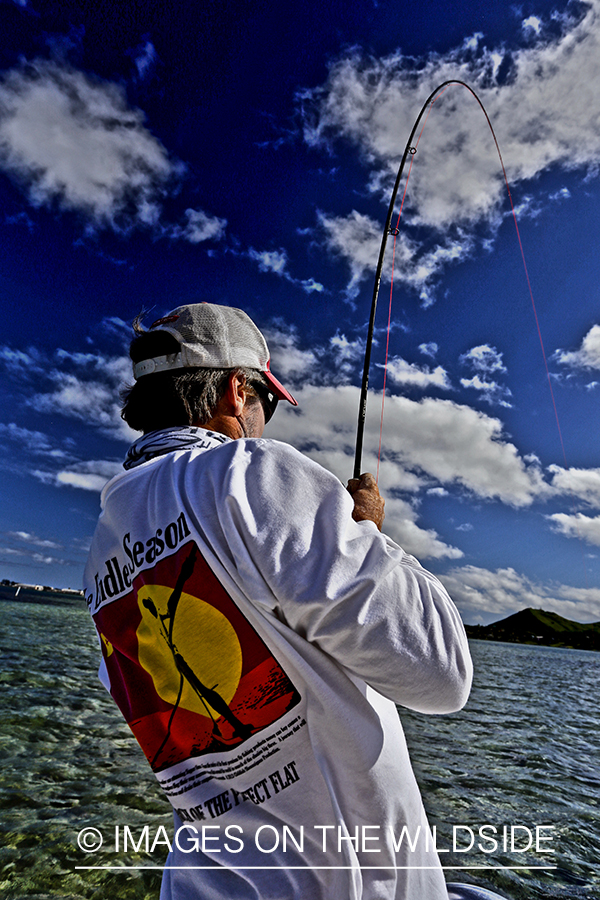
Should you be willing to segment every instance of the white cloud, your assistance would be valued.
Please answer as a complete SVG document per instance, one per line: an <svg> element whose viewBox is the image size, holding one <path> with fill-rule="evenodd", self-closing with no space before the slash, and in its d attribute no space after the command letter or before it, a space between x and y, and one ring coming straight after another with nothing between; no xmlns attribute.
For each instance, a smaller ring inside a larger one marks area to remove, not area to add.
<svg viewBox="0 0 600 900"><path fill-rule="evenodd" d="M72 564L71 561L43 554L38 551L30 549L18 549L0 546L0 559L7 556L9 562L14 565L23 565L17 561L20 559L27 560L29 565L34 564L35 566L44 565L63 565Z"/></svg>
<svg viewBox="0 0 600 900"><path fill-rule="evenodd" d="M26 350L15 350L5 345L0 348L0 361L10 374L26 378L31 378L44 373L44 368L42 356L36 348L29 348Z"/></svg>
<svg viewBox="0 0 600 900"><path fill-rule="evenodd" d="M511 390L497 382L484 377L493 373L505 373L507 370L502 361L503 354L494 347L485 344L474 347L460 357L460 362L469 365L476 373L472 378L459 380L463 388L471 388L480 392L482 400L492 405L499 405L505 407L512 407L507 398L511 396ZM479 373L483 375L483 379Z"/></svg>
<svg viewBox="0 0 600 900"><path fill-rule="evenodd" d="M358 369L362 370L365 348L365 338L350 339L338 331L326 344L316 344L310 349L303 349L298 346L298 331L277 321L273 326L261 329L267 340L271 355L271 367L276 376L285 382L293 384L337 384L347 382Z"/></svg>
<svg viewBox="0 0 600 900"><path fill-rule="evenodd" d="M31 473L43 483L61 487L67 486L95 492L100 492L110 478L124 471L121 462L100 460L93 460L73 464L65 469L58 471L35 470Z"/></svg>
<svg viewBox="0 0 600 900"><path fill-rule="evenodd" d="M322 357L334 373L333 380L337 382L350 381L354 372L363 370L365 354L366 339L361 337L351 340L347 339L345 335L338 332L330 339L328 351L322 350Z"/></svg>
<svg viewBox="0 0 600 900"><path fill-rule="evenodd" d="M91 428L98 428L109 437L130 443L138 435L123 422L120 416L119 388L132 381L131 364L128 356L109 357L100 353L71 353L58 349L44 371L45 376L52 386L50 391L38 391L28 398L27 403L39 412L50 414L58 414L87 422Z"/></svg>
<svg viewBox="0 0 600 900"><path fill-rule="evenodd" d="M549 199L556 201L569 199L571 197L571 193L568 188L564 187L549 195Z"/></svg>
<svg viewBox="0 0 600 900"><path fill-rule="evenodd" d="M249 257L257 262L261 272L272 272L279 275L283 275L287 268L288 259L285 250L260 251L250 248L248 252Z"/></svg>
<svg viewBox="0 0 600 900"><path fill-rule="evenodd" d="M459 79L474 86L495 126L510 184L534 178L551 167L595 170L600 160L600 131L594 124L600 116L600 96L595 88L600 76L600 0L588 0L578 21L565 15L560 22L562 33L550 39L536 16L525 20L531 39L527 46L513 51L503 47L491 49L474 39L443 55L435 53L424 59L412 60L397 52L383 58L368 57L355 50L332 65L325 85L301 95L305 140L311 145L328 146L343 138L357 146L370 170L370 188L387 205L404 146L418 112L433 87L449 79ZM438 248L427 248L427 264L421 272L416 266L410 276L415 286L433 278L450 258L463 258L476 245L467 238L476 224L484 224L492 235L500 223L506 191L496 150L484 117L475 99L463 88L454 84L436 98L413 163L403 214L401 238L411 262L423 252L422 233L411 230L415 225L428 226L437 237ZM371 249L344 251L344 240L330 229L329 249L347 256L351 262L351 288L355 288L364 271L375 266L380 228L363 228ZM349 225L358 223L363 213L355 210L345 217ZM321 222L343 225L344 217L333 219L322 213Z"/></svg>
<svg viewBox="0 0 600 900"><path fill-rule="evenodd" d="M491 405L499 405L509 409L512 405L506 398L512 395L510 389L494 381L490 381L477 375L469 379L460 379L461 385L465 388L471 388L480 392L481 398L483 400Z"/></svg>
<svg viewBox="0 0 600 900"><path fill-rule="evenodd" d="M596 546L600 546L600 516L591 517L581 513L566 514L564 513L557 513L547 517L553 525L556 531L568 537L573 537Z"/></svg>
<svg viewBox="0 0 600 900"><path fill-rule="evenodd" d="M432 370L427 366L420 367L415 364L409 363L401 357L397 357L388 361L387 369L389 376L394 383L422 389L434 387L450 390L451 386L447 373L441 365Z"/></svg>
<svg viewBox="0 0 600 900"><path fill-rule="evenodd" d="M417 402L404 397L390 397L386 402L386 427L383 446L415 471L421 471L438 483L459 485L482 498L495 498L516 507L529 505L535 498L545 495L548 490L537 465L527 463L520 457L516 447L503 438L501 422L465 406L446 400L427 398Z"/></svg>
<svg viewBox="0 0 600 900"><path fill-rule="evenodd" d="M428 556L458 558L462 551L445 543L433 531L420 528L414 507L397 496L399 492L414 494L429 487L434 494L444 495L449 487L469 492L483 499L496 499L516 507L526 506L550 493L538 466L524 461L514 446L503 439L501 422L447 400L425 399L419 402L402 397L388 397L379 483L389 503L385 529L408 550L422 557ZM322 387L302 386L296 393L300 406L295 410L283 404L267 429L266 436L287 441L332 471L345 483L352 474L359 389L352 386ZM376 472L379 424L378 395L371 393L367 414L366 445L362 469Z"/></svg>
<svg viewBox="0 0 600 900"><path fill-rule="evenodd" d="M557 350L553 357L560 363L575 369L594 370L600 370L600 325L595 324L583 338L581 347L577 350L571 351Z"/></svg>
<svg viewBox="0 0 600 900"><path fill-rule="evenodd" d="M575 468L565 469L557 465L550 465L548 470L552 477L551 484L554 491L558 494L569 495L597 508L600 508L600 468L590 469L579 469Z"/></svg>
<svg viewBox="0 0 600 900"><path fill-rule="evenodd" d="M303 279L294 278L288 271L288 258L285 249L275 250L267 250L259 251L253 248L249 248L247 255L257 263L260 271L266 273L270 272L282 277L291 283L299 286L308 294L315 292L319 293L324 291L324 286L313 278Z"/></svg>
<svg viewBox="0 0 600 900"><path fill-rule="evenodd" d="M134 227L148 227L158 236L187 240L193 243L221 237L227 223L200 210L187 209L185 225L161 225L164 198L181 179L184 169L181 163L170 158L165 148L146 126L144 113L129 106L124 89L120 86L57 63L38 60L5 73L0 83L0 167L20 183L34 206L53 206L80 213L87 219L87 229L108 227L118 232L127 232ZM153 47L147 42L144 52L136 60L140 74L147 72L152 59Z"/></svg>
<svg viewBox="0 0 600 900"><path fill-rule="evenodd" d="M447 400L425 398L419 401L393 395L386 398L380 482L388 491L416 491L422 488L445 489L451 485L486 499L495 499L517 507L530 505L535 499L544 499L563 492L562 488L551 487L543 478L540 462L535 456L521 457L516 447L505 439L501 422L469 407ZM273 355L273 371L285 381L291 376L300 405L295 411L282 403L266 434L284 440L314 456L344 480L353 468L359 388L343 383L337 386L320 371L320 356L324 349L300 350L296 331L280 326L266 333ZM370 392L366 424L367 446L378 447L381 393ZM347 355L349 342L339 333L330 343ZM362 469L376 469L377 461L367 450ZM350 355L360 358L357 346Z"/></svg>
<svg viewBox="0 0 600 900"><path fill-rule="evenodd" d="M422 354L434 358L437 353L439 348L437 343L433 342L429 342L420 344L418 348Z"/></svg>
<svg viewBox="0 0 600 900"><path fill-rule="evenodd" d="M186 240L193 244L197 244L209 240L218 240L223 237L227 224L226 220L210 215L203 211L189 208L185 210L186 224L179 225L164 226L162 230L166 237Z"/></svg>
<svg viewBox="0 0 600 900"><path fill-rule="evenodd" d="M21 427L13 423L0 423L0 439L4 438L13 442L19 444L21 451L26 451L36 455L51 456L57 458L64 457L68 454L53 445L53 441L44 433Z"/></svg>
<svg viewBox="0 0 600 900"><path fill-rule="evenodd" d="M439 487L435 487L427 489L426 494L432 496L436 496L441 497L448 496L449 492L445 488Z"/></svg>
<svg viewBox="0 0 600 900"><path fill-rule="evenodd" d="M118 85L100 81L75 70L60 67L54 63L39 62L13 70L6 75L0 88L0 157L3 167L27 183L31 201L36 205L48 204L56 199L65 208L83 211L99 222L115 225L132 199L142 219L152 221L161 186L174 174L174 168L163 146L145 127L143 113L129 108L123 90Z"/></svg>
<svg viewBox="0 0 600 900"><path fill-rule="evenodd" d="M411 238L403 231L396 237L394 253L389 246L386 251L381 279L390 283L394 262L395 282L406 284L418 291L425 307L432 302L431 283L438 271L448 262L458 261L468 255L473 245L472 239L462 229L457 236L444 238L442 242L430 249L424 251L417 241ZM329 216L322 212L317 213L319 225L324 234L325 246L331 253L347 262L350 269L350 280L346 289L348 297L352 299L357 296L360 283L375 272L379 255L382 235L381 224L353 209L347 216Z"/></svg>
<svg viewBox="0 0 600 900"><path fill-rule="evenodd" d="M600 617L600 589L586 589L574 588L567 585L542 585L518 573L512 567L494 571L469 565L451 570L440 577L467 622L480 619L482 613L490 614L495 618L503 618L526 607L542 608L578 622L597 621Z"/></svg>
<svg viewBox="0 0 600 900"><path fill-rule="evenodd" d="M363 360L365 349L365 339L357 339L353 341L349 341L346 336L338 331L330 340L330 345L336 354L338 361L345 360L354 362Z"/></svg>
<svg viewBox="0 0 600 900"><path fill-rule="evenodd" d="M269 424L266 436L286 441L334 473L345 484L352 475L355 431L359 389L351 386L329 387L305 386L296 393L300 404L298 409L281 409ZM431 557L457 558L463 555L459 549L444 543L433 530L422 529L417 523L417 515L412 505L391 492L400 490L414 492L424 483L423 478L394 461L384 460L381 465L379 484L386 498L386 518L384 530L406 549L422 558ZM377 460L372 451L366 451L363 460L363 470L376 472ZM378 415L373 403L368 413L368 428L374 428Z"/></svg>
<svg viewBox="0 0 600 900"><path fill-rule="evenodd" d="M485 344L474 347L460 356L460 361L470 365L474 370L488 374L495 372L505 373L507 371L502 360L503 354L494 347Z"/></svg>
<svg viewBox="0 0 600 900"><path fill-rule="evenodd" d="M460 559L464 553L458 548L450 545L441 540L434 529L424 529L417 522L418 517L414 508L406 502L393 497L387 497L385 506L386 518L383 530L408 552L420 559Z"/></svg>
<svg viewBox="0 0 600 900"><path fill-rule="evenodd" d="M536 35L540 33L542 24L540 19L537 17L532 15L523 20L522 25L523 30L527 32L527 31L534 32Z"/></svg>
<svg viewBox="0 0 600 900"><path fill-rule="evenodd" d="M54 541L47 539L43 539L32 533L20 531L14 532L6 532L6 535L21 542L48 549L62 549L62 546Z"/></svg>
<svg viewBox="0 0 600 900"><path fill-rule="evenodd" d="M375 270L378 257L382 233L381 226L368 216L354 210L347 216L328 216L322 213L318 213L319 224L325 235L325 246L335 255L346 260L350 267L351 277L347 289L348 296L352 298L357 296L360 283L367 273ZM406 263L414 251L401 235L400 256ZM389 277L391 258L389 253L386 262L386 273Z"/></svg>
<svg viewBox="0 0 600 900"><path fill-rule="evenodd" d="M319 363L313 350L303 350L298 347L298 340L297 331L282 324L277 324L269 328L263 328L262 331L267 341L271 355L271 367L277 378L286 383L295 384L310 378L311 373L317 370Z"/></svg>

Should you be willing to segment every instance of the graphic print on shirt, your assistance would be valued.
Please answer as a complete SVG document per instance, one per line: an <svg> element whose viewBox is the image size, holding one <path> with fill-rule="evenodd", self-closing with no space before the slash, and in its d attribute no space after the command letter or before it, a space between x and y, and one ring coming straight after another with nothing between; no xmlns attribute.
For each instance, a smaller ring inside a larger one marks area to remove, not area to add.
<svg viewBox="0 0 600 900"><path fill-rule="evenodd" d="M233 749L276 721L299 702L301 697L275 658L211 571L193 540L134 579L130 593L102 607L94 618L100 636L112 694L156 773L184 760L218 750Z"/></svg>

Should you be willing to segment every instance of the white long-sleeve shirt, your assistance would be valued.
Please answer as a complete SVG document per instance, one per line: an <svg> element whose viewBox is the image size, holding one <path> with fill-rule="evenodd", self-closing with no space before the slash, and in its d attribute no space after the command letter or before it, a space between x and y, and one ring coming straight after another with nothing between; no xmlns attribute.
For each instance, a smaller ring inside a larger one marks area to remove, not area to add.
<svg viewBox="0 0 600 900"><path fill-rule="evenodd" d="M101 675L137 737L174 808L178 839L169 858L160 898L311 900L446 900L447 895L395 704L430 714L459 710L469 694L472 670L465 633L457 611L440 582L369 522L354 522L352 498L334 476L287 445L269 440L230 440L202 429L180 428L146 435L131 448L127 471L107 484L85 576L86 596L102 641Z"/></svg>

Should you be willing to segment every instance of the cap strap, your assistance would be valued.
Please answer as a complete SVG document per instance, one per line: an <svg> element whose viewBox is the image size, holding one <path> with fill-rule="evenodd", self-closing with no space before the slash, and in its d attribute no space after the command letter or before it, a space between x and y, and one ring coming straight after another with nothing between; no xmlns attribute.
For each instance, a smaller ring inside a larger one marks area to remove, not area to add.
<svg viewBox="0 0 600 900"><path fill-rule="evenodd" d="M133 365L133 375L136 380L145 375L153 373L167 370L184 368L185 365L183 361L181 352L162 356L141 361Z"/></svg>

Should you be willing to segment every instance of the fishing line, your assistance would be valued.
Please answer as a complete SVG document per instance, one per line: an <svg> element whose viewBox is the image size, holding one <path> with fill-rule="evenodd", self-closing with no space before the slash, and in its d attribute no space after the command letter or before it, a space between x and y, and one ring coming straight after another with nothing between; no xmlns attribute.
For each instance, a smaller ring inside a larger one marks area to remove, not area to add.
<svg viewBox="0 0 600 900"><path fill-rule="evenodd" d="M415 155L434 103L454 84L464 87L474 97L485 117L497 151L508 196L539 340L565 469L569 469L559 417L538 316L511 191L501 151L491 120L479 96L467 83L457 79L450 79L437 86L424 103L415 121L403 154L392 193L382 239L376 272L368 331L358 419L354 473L354 478L360 478L366 411L370 358L374 331L375 315L388 235L393 235L393 249L384 374L377 469L377 481L379 477L382 443L383 423L391 322L391 313L396 246L400 222ZM390 227L398 191L407 159L410 154L411 158L395 229ZM422 117L428 108L427 115L414 146L413 139ZM583 561L586 585L588 581L584 557ZM576 530L581 541L577 520L575 521Z"/></svg>

